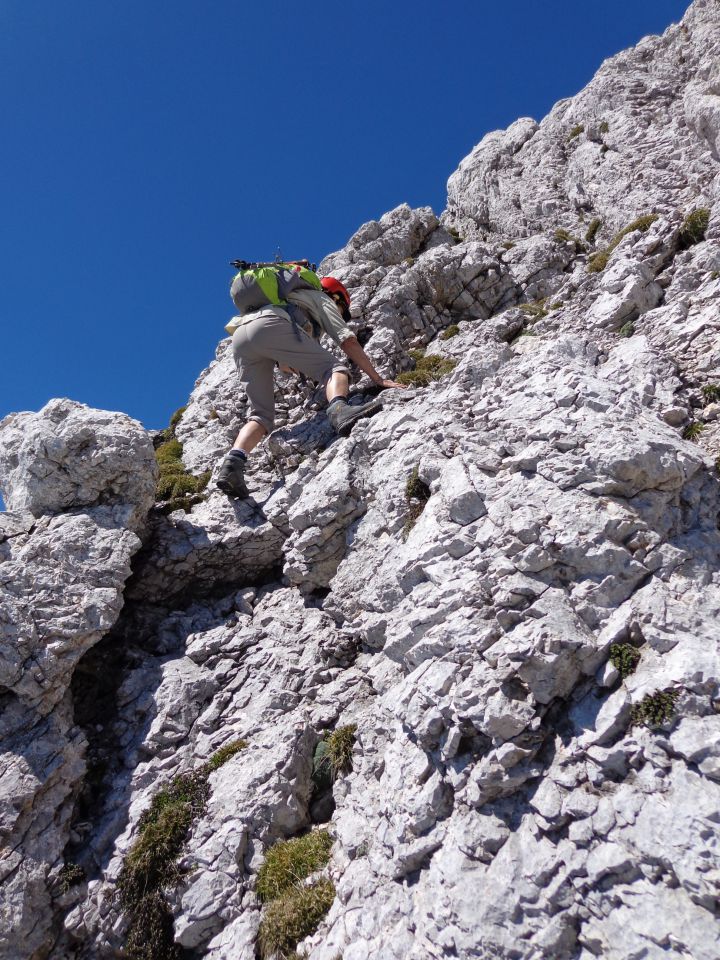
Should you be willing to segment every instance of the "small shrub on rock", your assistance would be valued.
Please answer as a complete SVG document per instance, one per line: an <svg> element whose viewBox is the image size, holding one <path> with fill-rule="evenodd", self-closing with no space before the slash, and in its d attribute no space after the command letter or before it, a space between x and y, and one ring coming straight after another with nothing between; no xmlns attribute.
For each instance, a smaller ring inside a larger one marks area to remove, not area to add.
<svg viewBox="0 0 720 960"><path fill-rule="evenodd" d="M78 864L68 862L60 870L57 878L59 887L61 893L67 893L72 887L84 882L87 878L84 869Z"/></svg>
<svg viewBox="0 0 720 960"><path fill-rule="evenodd" d="M637 648L629 644L621 643L611 645L609 658L612 664L618 671L622 680L624 680L634 672L640 660L640 653Z"/></svg>
<svg viewBox="0 0 720 960"><path fill-rule="evenodd" d="M702 387L701 392L706 403L712 403L720 400L720 385L716 384L707 384Z"/></svg>
<svg viewBox="0 0 720 960"><path fill-rule="evenodd" d="M672 719L675 713L675 704L680 694L679 690L668 689L646 695L640 703L633 706L631 714L632 723L638 725L643 724L649 727L659 726Z"/></svg>
<svg viewBox="0 0 720 960"><path fill-rule="evenodd" d="M156 449L155 454L157 460L159 464L174 464L182 459L183 445L176 438L171 438L163 443ZM181 469L184 469L181 462L180 463Z"/></svg>
<svg viewBox="0 0 720 960"><path fill-rule="evenodd" d="M632 336L635 332L635 326L633 321L628 321L619 329L619 335L623 337L628 338Z"/></svg>
<svg viewBox="0 0 720 960"><path fill-rule="evenodd" d="M606 121L602 121L599 128L599 132L602 134L605 134L609 132L609 123Z"/></svg>
<svg viewBox="0 0 720 960"><path fill-rule="evenodd" d="M687 249L705 239L705 235L708 227L710 212L708 208L697 208L687 215L681 226L678 239L681 250Z"/></svg>
<svg viewBox="0 0 720 960"><path fill-rule="evenodd" d="M567 139L568 143L574 139L580 135L586 130L584 124L578 124L571 129L568 134Z"/></svg>

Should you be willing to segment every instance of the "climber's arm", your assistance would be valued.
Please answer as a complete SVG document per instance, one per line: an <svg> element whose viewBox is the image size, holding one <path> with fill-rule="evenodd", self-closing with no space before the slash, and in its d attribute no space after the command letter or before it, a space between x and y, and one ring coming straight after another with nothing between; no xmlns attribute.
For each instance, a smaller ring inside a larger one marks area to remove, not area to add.
<svg viewBox="0 0 720 960"><path fill-rule="evenodd" d="M348 358L358 366L360 370L367 374L374 383L382 388L405 388L403 384L381 377L375 369L370 359L355 336L349 336L340 343L341 348Z"/></svg>

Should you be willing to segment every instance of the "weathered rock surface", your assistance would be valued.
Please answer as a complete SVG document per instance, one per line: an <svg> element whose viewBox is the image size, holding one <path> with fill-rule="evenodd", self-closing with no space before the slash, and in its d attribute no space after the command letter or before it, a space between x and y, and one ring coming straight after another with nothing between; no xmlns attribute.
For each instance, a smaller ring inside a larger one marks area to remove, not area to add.
<svg viewBox="0 0 720 960"><path fill-rule="evenodd" d="M0 424L0 480L8 505L18 511L0 515L0 725L4 761L0 777L0 829L3 839L0 869L4 918L1 956L13 958L46 954L53 940L51 902L69 833L74 796L85 772L83 731L75 725L69 687L78 660L111 629L121 610L124 583L130 574L130 560L141 544L136 533L152 501L157 467L149 438L141 426L122 414L109 414L66 401L53 401L38 414L13 414Z"/></svg>
<svg viewBox="0 0 720 960"><path fill-rule="evenodd" d="M512 238L563 228L582 237L594 217L603 221L601 236L607 237L639 216L656 210L665 213L713 199L720 130L720 110L717 105L720 28L716 0L695 0L680 24L671 27L660 37L647 37L635 47L605 61L589 85L576 96L559 102L541 123L523 117L504 131L489 133L463 162L448 182L448 207L443 222L466 238L495 232Z"/></svg>
<svg viewBox="0 0 720 960"><path fill-rule="evenodd" d="M144 520L154 500L156 467L151 442L140 424L123 414L89 410L85 405L67 400L52 400L38 414L26 413L13 414L5 418L0 426L0 475L3 479L3 491L8 509L14 511L27 510L36 517L75 508L121 505L131 510L125 523L134 530Z"/></svg>
<svg viewBox="0 0 720 960"><path fill-rule="evenodd" d="M564 960L681 956L711 960L720 954L717 889L720 878L720 522L719 185L713 55L720 38L717 2L695 0L682 23L607 62L589 86L538 124L527 119L485 139L451 178L446 214L401 206L363 228L321 266L351 288L355 323L379 369L388 374L412 368L411 347L457 363L438 383L383 394L383 410L343 439L333 438L314 388L277 377L278 428L251 459L251 501L231 503L212 488L188 513L151 514L118 623L47 600L47 618L102 641L77 664L47 645L26 662L10 642L2 663L17 692L5 715L14 786L0 812L19 839L10 869L23 879L5 903L14 956L85 960L117 956L127 941L128 917L120 913L116 884L153 797L177 775L201 770L219 749L242 738L248 745L210 775L208 807L191 825L176 877L164 889L177 943L199 958L254 960L262 912L254 881L270 844L329 819L335 901L319 927L298 949L311 960L450 957L557 958ZM176 430L187 469L200 474L224 454L246 411L226 341L199 380ZM14 514L4 516L0 558L19 596L28 586L17 560L31 538L51 528L60 553L97 510L128 512L115 504L47 516L23 498L26 481L39 505L51 500L16 464ZM353 770L335 778L332 803L314 793L313 756L325 732L355 723ZM70 836L65 858L81 864L88 880L51 897L38 862L58 872L62 836ZM602 270L588 271L588 259L618 231L650 211L658 215L619 238ZM709 212L705 236L686 240L685 217L700 206ZM583 221L604 221L589 247L555 230L584 233ZM30 902L43 920L30 934L22 907ZM84 750L94 774L81 785ZM79 794L71 824L67 795Z"/></svg>

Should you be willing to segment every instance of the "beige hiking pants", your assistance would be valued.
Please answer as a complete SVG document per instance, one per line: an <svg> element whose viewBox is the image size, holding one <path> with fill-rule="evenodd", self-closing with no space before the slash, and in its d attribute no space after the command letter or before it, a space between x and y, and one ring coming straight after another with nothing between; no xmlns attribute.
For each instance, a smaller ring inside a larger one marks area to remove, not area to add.
<svg viewBox="0 0 720 960"><path fill-rule="evenodd" d="M304 374L312 380L325 384L333 372L349 372L348 365L337 360L314 339L282 316L263 311L262 315L257 316L240 325L233 334L232 343L233 356L242 383L247 393L250 411L248 419L257 421L270 432L273 428L275 404L274 397L274 370L275 362L288 366Z"/></svg>

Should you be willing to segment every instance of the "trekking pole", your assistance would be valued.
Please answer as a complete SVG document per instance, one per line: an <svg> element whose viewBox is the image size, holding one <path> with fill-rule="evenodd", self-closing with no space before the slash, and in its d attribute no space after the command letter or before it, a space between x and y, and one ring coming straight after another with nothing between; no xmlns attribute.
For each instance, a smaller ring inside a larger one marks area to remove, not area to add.
<svg viewBox="0 0 720 960"><path fill-rule="evenodd" d="M312 270L315 273L317 266L306 259L301 260L290 260L267 262L260 262L240 260L236 260L230 261L230 265L239 270L253 269L265 267L276 267L284 265L301 267Z"/></svg>

